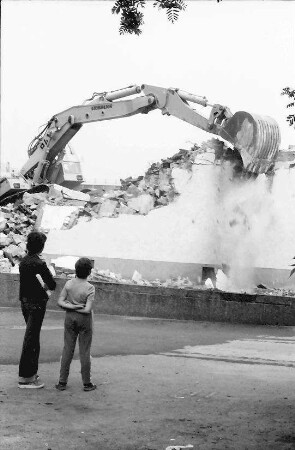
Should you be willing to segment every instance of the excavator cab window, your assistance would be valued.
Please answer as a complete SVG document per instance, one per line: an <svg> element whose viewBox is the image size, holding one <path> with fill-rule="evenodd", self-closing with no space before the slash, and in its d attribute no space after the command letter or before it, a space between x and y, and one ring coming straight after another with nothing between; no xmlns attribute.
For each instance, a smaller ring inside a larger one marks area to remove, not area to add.
<svg viewBox="0 0 295 450"><path fill-rule="evenodd" d="M81 174L81 167L79 162L71 162L63 161L62 163L63 169L65 174Z"/></svg>

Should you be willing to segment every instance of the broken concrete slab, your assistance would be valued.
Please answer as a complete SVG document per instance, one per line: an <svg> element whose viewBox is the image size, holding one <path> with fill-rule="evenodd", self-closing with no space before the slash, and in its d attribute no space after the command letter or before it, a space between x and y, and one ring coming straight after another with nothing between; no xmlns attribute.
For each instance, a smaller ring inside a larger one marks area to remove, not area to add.
<svg viewBox="0 0 295 450"><path fill-rule="evenodd" d="M40 203L45 202L48 196L47 192L39 193L31 193L25 192L22 199L23 203L28 206L34 206L34 209Z"/></svg>
<svg viewBox="0 0 295 450"><path fill-rule="evenodd" d="M42 217L39 225L40 229L44 230L61 229L63 226L66 218L70 216L73 212L77 210L77 206L71 206L61 205L63 206L46 204L44 205Z"/></svg>
<svg viewBox="0 0 295 450"><path fill-rule="evenodd" d="M88 202L90 201L90 196L89 194L74 190L55 184L50 186L49 193L48 192L49 197L58 198L58 197L62 197L66 199L70 199L83 201Z"/></svg>
<svg viewBox="0 0 295 450"><path fill-rule="evenodd" d="M102 204L98 213L98 217L100 218L105 217L113 217L115 213L116 208L118 204L118 201L108 199L103 203Z"/></svg>
<svg viewBox="0 0 295 450"><path fill-rule="evenodd" d="M118 209L117 210L117 211L119 215L122 214L132 214L136 213L136 210L133 209L126 205L122 203L120 203L120 205Z"/></svg>
<svg viewBox="0 0 295 450"><path fill-rule="evenodd" d="M128 201L128 207L133 209L141 214L145 215L147 214L153 209L154 205L154 200L152 196L148 194L143 194L141 195L133 198Z"/></svg>
<svg viewBox="0 0 295 450"><path fill-rule="evenodd" d="M7 224L7 220L4 215L4 214L0 212L0 232L4 230L5 229Z"/></svg>
<svg viewBox="0 0 295 450"><path fill-rule="evenodd" d="M9 245L12 241L11 237L3 233L0 233L0 247L3 248Z"/></svg>

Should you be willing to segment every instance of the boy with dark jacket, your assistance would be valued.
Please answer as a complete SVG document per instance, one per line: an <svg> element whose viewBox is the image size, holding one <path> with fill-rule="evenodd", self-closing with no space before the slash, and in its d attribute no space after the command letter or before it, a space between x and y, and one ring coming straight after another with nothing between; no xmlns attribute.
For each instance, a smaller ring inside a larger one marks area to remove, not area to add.
<svg viewBox="0 0 295 450"><path fill-rule="evenodd" d="M47 237L42 233L34 231L27 236L27 254L20 263L19 267L20 279L20 289L19 296L22 311L26 324L26 328L20 360L19 367L19 381L18 388L36 389L43 388L44 384L39 381L38 370L38 364L40 349L40 332L46 310L46 306L48 299L47 290L54 290L56 287L56 283L44 260L40 259ZM40 283L38 276L42 278L43 283Z"/></svg>

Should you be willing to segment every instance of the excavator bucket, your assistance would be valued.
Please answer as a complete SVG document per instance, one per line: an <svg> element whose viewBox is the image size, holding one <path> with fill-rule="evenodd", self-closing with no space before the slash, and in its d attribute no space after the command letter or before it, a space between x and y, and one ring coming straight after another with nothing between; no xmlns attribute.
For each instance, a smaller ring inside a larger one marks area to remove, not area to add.
<svg viewBox="0 0 295 450"><path fill-rule="evenodd" d="M16 202L18 199L22 199L23 196L25 192L31 193L35 193L48 192L49 190L49 186L44 184L40 184L29 189L19 189L16 191L11 190L6 194L9 194L5 196L1 196L0 201L0 206L2 206L7 205L7 204Z"/></svg>
<svg viewBox="0 0 295 450"><path fill-rule="evenodd" d="M241 111L234 114L227 122L220 132L220 136L233 144L236 149L240 152L245 170L256 174L265 173L273 169L280 142L280 131L278 125L275 120L267 116L260 116Z"/></svg>

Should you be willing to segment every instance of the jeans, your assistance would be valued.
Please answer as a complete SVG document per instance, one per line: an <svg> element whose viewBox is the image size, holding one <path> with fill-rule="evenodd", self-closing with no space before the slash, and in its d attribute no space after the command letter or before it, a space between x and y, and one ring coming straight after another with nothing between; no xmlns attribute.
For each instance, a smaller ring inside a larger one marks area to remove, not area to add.
<svg viewBox="0 0 295 450"><path fill-rule="evenodd" d="M73 311L67 311L66 314L64 328L64 346L61 361L60 377L59 381L63 383L67 383L70 367L73 357L77 339L79 339L79 349L82 380L83 384L87 384L91 382L91 370L90 351L92 339L92 314L84 314Z"/></svg>
<svg viewBox="0 0 295 450"><path fill-rule="evenodd" d="M27 299L21 299L21 308L26 324L26 328L20 360L19 367L19 380L25 382L34 381L36 375L38 371L38 365L40 350L40 333L46 309L46 300L39 303L34 303Z"/></svg>

